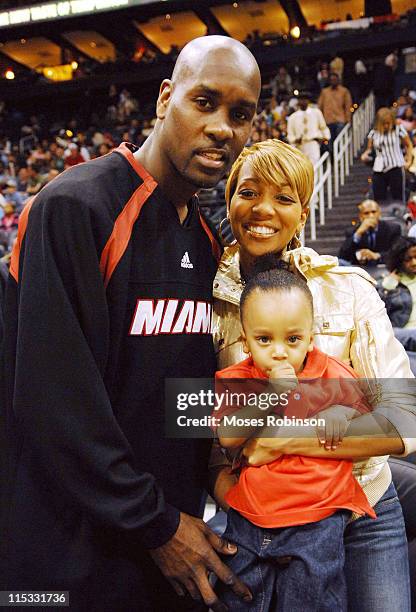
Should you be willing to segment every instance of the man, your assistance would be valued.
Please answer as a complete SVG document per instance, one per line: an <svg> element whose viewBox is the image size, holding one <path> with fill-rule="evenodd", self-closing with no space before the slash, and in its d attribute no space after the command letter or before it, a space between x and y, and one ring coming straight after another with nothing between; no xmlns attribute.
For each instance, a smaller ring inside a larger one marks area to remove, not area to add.
<svg viewBox="0 0 416 612"><path fill-rule="evenodd" d="M325 140L330 140L330 133L321 111L317 108L310 105L311 96L307 91L300 94L297 111L288 117L288 140L290 144L295 145L309 158L314 166L320 159L320 144Z"/></svg>
<svg viewBox="0 0 416 612"><path fill-rule="evenodd" d="M324 88L321 93L318 102L318 107L322 112L331 134L332 143L342 130L345 125L351 121L351 112L352 100L351 95L348 89L340 84L338 74L331 72L329 76L329 86Z"/></svg>
<svg viewBox="0 0 416 612"><path fill-rule="evenodd" d="M339 256L345 263L363 266L384 263L384 256L401 233L401 229L398 224L381 220L381 210L377 202L370 200L365 200L358 205L360 223L358 227L347 230L345 240L339 251Z"/></svg>
<svg viewBox="0 0 416 612"><path fill-rule="evenodd" d="M220 250L198 210L194 195L200 187L213 187L224 176L248 139L261 87L258 65L249 51L239 42L226 37L212 36L193 40L180 53L171 79L162 82L157 103L157 122L142 149L124 144L111 154L68 170L45 188L23 212L18 243L12 258L6 308L7 437L10 442L9 517L1 539L9 548L0 556L5 562L0 574L9 590L69 590L71 611L185 611L200 598L215 611L224 610L207 578L211 571L249 601L249 591L225 566L216 553L233 554L237 548L218 539L199 518L203 510L203 495L210 441L166 439L164 433L164 378L212 376L216 366L210 331L211 289Z"/></svg>
<svg viewBox="0 0 416 612"><path fill-rule="evenodd" d="M339 78L339 82L341 83L343 79L344 66L344 62L342 58L337 54L339 53L335 53L333 58L329 65L330 67L330 71L336 74Z"/></svg>

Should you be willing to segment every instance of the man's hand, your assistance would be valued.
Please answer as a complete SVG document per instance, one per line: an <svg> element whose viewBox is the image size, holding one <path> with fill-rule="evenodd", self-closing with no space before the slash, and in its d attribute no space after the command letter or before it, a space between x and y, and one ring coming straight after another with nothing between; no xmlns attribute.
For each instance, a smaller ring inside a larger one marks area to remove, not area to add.
<svg viewBox="0 0 416 612"><path fill-rule="evenodd" d="M236 546L221 539L201 520L181 513L179 526L173 537L165 544L150 551L152 558L173 587L178 595L183 596L187 590L194 600L203 599L206 605L215 612L226 612L227 608L218 598L209 582L208 573L212 572L246 602L251 601L252 597L249 590L220 559L216 553L232 555L238 551Z"/></svg>
<svg viewBox="0 0 416 612"><path fill-rule="evenodd" d="M374 218L368 217L363 220L360 225L355 232L358 236L363 236L366 232L370 230L374 230L377 226L378 222L378 220Z"/></svg>
<svg viewBox="0 0 416 612"><path fill-rule="evenodd" d="M315 417L325 419L325 426L317 426L316 430L320 444L323 445L326 450L335 450L341 443L348 428L350 421L356 416L361 415L358 411L352 408L340 405L335 405L319 412Z"/></svg>
<svg viewBox="0 0 416 612"><path fill-rule="evenodd" d="M358 261L378 261L381 257L380 253L378 253L374 252L369 249L361 249L356 252L356 257Z"/></svg>

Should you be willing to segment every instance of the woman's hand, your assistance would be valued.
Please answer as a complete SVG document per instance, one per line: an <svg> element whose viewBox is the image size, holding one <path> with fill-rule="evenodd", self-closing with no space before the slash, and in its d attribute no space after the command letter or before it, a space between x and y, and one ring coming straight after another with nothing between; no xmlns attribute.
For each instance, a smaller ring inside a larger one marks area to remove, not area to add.
<svg viewBox="0 0 416 612"><path fill-rule="evenodd" d="M251 438L246 444L243 450L243 454L246 458L249 465L254 466L260 466L271 462L279 458L283 453L283 447L286 441L277 437L269 438L260 437L262 438Z"/></svg>
<svg viewBox="0 0 416 612"><path fill-rule="evenodd" d="M360 158L364 163L371 161L369 157L371 150L366 149L362 154Z"/></svg>

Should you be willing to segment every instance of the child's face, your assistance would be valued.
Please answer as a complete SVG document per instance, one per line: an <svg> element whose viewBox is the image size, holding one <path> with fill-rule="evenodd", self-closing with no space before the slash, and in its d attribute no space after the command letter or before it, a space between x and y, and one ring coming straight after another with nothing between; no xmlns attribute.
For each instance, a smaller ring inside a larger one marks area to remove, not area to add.
<svg viewBox="0 0 416 612"><path fill-rule="evenodd" d="M306 295L299 289L293 288L289 292L280 290L267 292L256 289L249 295L244 305L243 318L243 339L245 352L250 353L256 366L266 375L270 375L271 370L280 362L287 361L294 369L297 374L302 371L307 353L313 349L312 318L311 307Z"/></svg>

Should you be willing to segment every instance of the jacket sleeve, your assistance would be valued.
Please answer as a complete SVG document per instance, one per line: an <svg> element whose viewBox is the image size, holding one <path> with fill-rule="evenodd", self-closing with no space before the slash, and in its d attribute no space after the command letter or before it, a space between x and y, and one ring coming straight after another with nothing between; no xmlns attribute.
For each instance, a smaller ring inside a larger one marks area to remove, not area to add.
<svg viewBox="0 0 416 612"><path fill-rule="evenodd" d="M354 230L352 229L347 230L345 239L339 250L338 256L343 259L350 262L356 262L355 254L358 249L358 245L353 241Z"/></svg>
<svg viewBox="0 0 416 612"><path fill-rule="evenodd" d="M386 243L385 248L380 251L381 258L381 262L385 264L385 258L388 254L392 246L401 235L401 230L400 226L396 223L389 223L387 227L386 238Z"/></svg>
<svg viewBox="0 0 416 612"><path fill-rule="evenodd" d="M361 376L367 379L372 390L375 401L375 411L385 417L395 428L402 439L405 448L403 457L416 450L416 382L409 365L409 360L403 347L394 336L393 330L384 305L377 292L370 282L356 274L353 283L355 309L354 314L354 328L350 350L350 356L354 370Z"/></svg>
<svg viewBox="0 0 416 612"><path fill-rule="evenodd" d="M322 113L318 108L319 113L318 118L319 116L319 129L323 138L329 141L331 136L330 132L329 128L328 128Z"/></svg>
<svg viewBox="0 0 416 612"><path fill-rule="evenodd" d="M135 468L132 452L114 414L104 381L104 374L108 357L110 324L106 296L100 271L91 213L88 207L66 197L45 194L39 195L31 210L19 263L19 278L17 287L18 331L16 342L16 357L13 408L19 430L30 448L33 459L43 465L45 478L61 487L61 493L78 506L95 526L113 530L127 541L150 548L156 548L169 540L178 528L179 512L165 502L163 493L150 473L141 473Z"/></svg>
<svg viewBox="0 0 416 612"><path fill-rule="evenodd" d="M294 127L294 122L293 120L290 116L288 119L287 126L288 130L287 131L288 142L293 145L296 142L297 138Z"/></svg>
<svg viewBox="0 0 416 612"><path fill-rule="evenodd" d="M346 87L345 94L344 103L344 107L346 119L347 123L351 121L351 116L352 98L350 93L348 89Z"/></svg>

